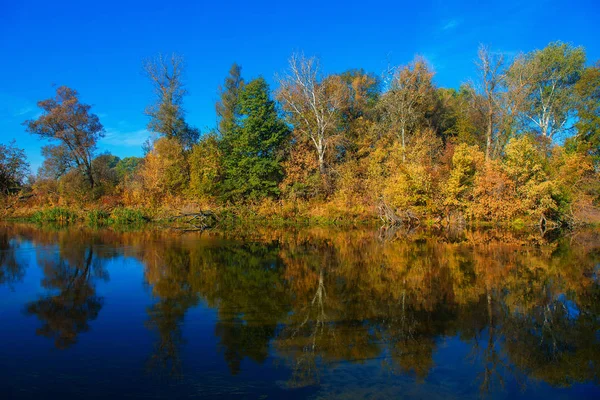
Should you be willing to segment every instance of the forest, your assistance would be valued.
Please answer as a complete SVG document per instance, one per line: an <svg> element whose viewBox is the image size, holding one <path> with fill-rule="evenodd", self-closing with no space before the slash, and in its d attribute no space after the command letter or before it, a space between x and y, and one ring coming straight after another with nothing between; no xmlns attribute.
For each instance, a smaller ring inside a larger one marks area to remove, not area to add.
<svg viewBox="0 0 600 400"><path fill-rule="evenodd" d="M54 96L38 102L40 117L22 122L25 130L43 141L44 162L35 175L30 172L24 151L12 143L0 144L0 199L3 217L38 215L38 219L78 219L86 212L95 218L138 215L154 219L179 213L212 210L218 214L273 222L292 221L351 223L383 220L387 224L482 224L520 226L573 226L600 222L600 61L587 61L585 48L555 41L544 48L508 58L483 46L475 53L477 75L456 89L436 86L433 68L419 55L406 65L390 66L381 74L354 69L339 73L325 74L319 59L299 53L291 55L287 69L276 76L273 89L263 77L244 78L241 65L233 64L218 91L219 98L215 106L218 121L214 129L204 132L187 123L184 100L187 95L184 76L192 75L181 56L173 54L143 61L143 69L156 94L144 111L152 137L144 144L143 157L122 158L97 150L106 130L90 105L81 102L77 90L64 86L57 87Z"/></svg>

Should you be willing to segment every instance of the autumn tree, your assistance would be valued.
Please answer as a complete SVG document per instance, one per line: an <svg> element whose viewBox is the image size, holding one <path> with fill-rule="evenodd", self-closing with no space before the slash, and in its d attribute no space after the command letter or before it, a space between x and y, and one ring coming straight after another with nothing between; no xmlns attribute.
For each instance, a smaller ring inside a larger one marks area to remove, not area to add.
<svg viewBox="0 0 600 400"><path fill-rule="evenodd" d="M29 170L29 164L27 163L24 150L17 147L15 142L13 141L7 145L0 144L0 194L8 194L22 185Z"/></svg>
<svg viewBox="0 0 600 400"><path fill-rule="evenodd" d="M200 134L199 130L188 125L185 119L185 112L183 108L183 98L187 93L183 83L184 61L182 57L173 53L170 57L159 55L153 60L146 60L143 65L145 74L152 83L155 95L155 102L146 108L145 113L150 119L148 126L149 130L160 134L168 138L175 138L186 149L191 147L198 139Z"/></svg>
<svg viewBox="0 0 600 400"><path fill-rule="evenodd" d="M303 55L293 54L289 61L289 70L286 75L279 79L280 87L277 96L284 109L288 113L289 119L295 130L312 143L316 152L321 178L327 181L327 172L326 157L340 137L338 126L340 115L340 111L347 100L348 92L340 77L335 75L323 76L321 72L318 59L314 58L308 58Z"/></svg>
<svg viewBox="0 0 600 400"><path fill-rule="evenodd" d="M218 136L216 133L213 132L203 135L199 142L193 146L192 150L188 158L190 170L190 181L189 188L191 195L199 197L212 197L217 195L218 188L222 181L222 153Z"/></svg>
<svg viewBox="0 0 600 400"><path fill-rule="evenodd" d="M507 71L507 79L510 89L519 93L522 98L520 109L514 109L521 115L523 127L527 129L532 128L545 138L552 139L558 134L569 130L573 121L574 112L576 105L575 86L582 74L586 57L584 49L559 42L550 43L546 48L518 56Z"/></svg>
<svg viewBox="0 0 600 400"><path fill-rule="evenodd" d="M140 177L143 185L144 195L145 199L156 202L169 195L174 196L182 192L185 188L189 180L189 171L188 164L185 157L181 143L177 139L164 137L158 139L155 143L153 149L146 156L144 160L143 165L140 169Z"/></svg>
<svg viewBox="0 0 600 400"><path fill-rule="evenodd" d="M349 152L356 153L369 147L371 139L369 134L371 126L374 122L374 111L380 96L381 81L377 76L361 69L357 70L349 70L339 75L343 83L347 85L348 89L348 97L341 110L341 125L342 129L345 133L343 147L344 153Z"/></svg>
<svg viewBox="0 0 600 400"><path fill-rule="evenodd" d="M414 61L405 66L396 68L391 72L392 76L388 91L383 95L380 101L380 107L383 111L384 115L392 130L396 131L401 142L402 156L404 162L406 159L406 136L412 131L419 121L423 119L426 114L426 108L434 93L434 88L432 80L433 74L429 69L423 58L417 57Z"/></svg>
<svg viewBox="0 0 600 400"><path fill-rule="evenodd" d="M479 89L483 104L482 111L485 117L486 124L485 141L485 156L486 160L490 159L492 154L492 148L497 127L498 110L500 109L501 95L501 91L504 79L503 72L503 66L504 60L502 55L497 55L484 46L480 46L478 53L478 60L476 64L479 72Z"/></svg>
<svg viewBox="0 0 600 400"><path fill-rule="evenodd" d="M42 138L56 141L61 148L47 151L60 153L66 163L71 163L84 174L91 189L95 186L92 161L98 140L104 136L104 129L97 115L90 113L91 106L80 102L78 96L78 92L65 86L57 88L56 97L38 102L38 106L42 109L42 115L35 120L28 120L24 122L27 131Z"/></svg>
<svg viewBox="0 0 600 400"><path fill-rule="evenodd" d="M445 199L444 204L450 207L460 209L465 207L472 200L470 191L472 191L476 174L481 167L483 159L481 152L477 146L469 146L464 143L462 143L455 148L452 160L452 169L448 180L445 187Z"/></svg>

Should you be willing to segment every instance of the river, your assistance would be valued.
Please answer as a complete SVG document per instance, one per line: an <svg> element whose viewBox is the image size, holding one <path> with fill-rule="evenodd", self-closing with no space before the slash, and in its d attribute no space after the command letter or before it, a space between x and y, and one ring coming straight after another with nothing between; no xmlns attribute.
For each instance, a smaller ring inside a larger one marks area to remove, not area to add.
<svg viewBox="0 0 600 400"><path fill-rule="evenodd" d="M513 399L600 398L600 233L593 231L542 236L538 233L514 233L490 230L451 232L307 229L297 230L250 229L239 232L179 233L150 228L135 231L95 230L84 227L42 228L25 224L0 224L0 397L4 399L39 398L81 399L138 398L318 398L337 399L360 398L509 398Z"/></svg>

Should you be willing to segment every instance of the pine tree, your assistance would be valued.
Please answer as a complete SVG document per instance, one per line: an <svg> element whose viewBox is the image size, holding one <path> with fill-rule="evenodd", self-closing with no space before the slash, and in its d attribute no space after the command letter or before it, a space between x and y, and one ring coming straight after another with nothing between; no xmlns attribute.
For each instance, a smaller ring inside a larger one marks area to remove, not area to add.
<svg viewBox="0 0 600 400"><path fill-rule="evenodd" d="M225 79L225 83L220 89L220 99L216 105L216 112L219 120L218 123L218 130L221 136L225 137L232 133L235 127L236 120L239 116L239 95L244 86L244 81L241 75L241 66L234 63L230 69L229 76Z"/></svg>
<svg viewBox="0 0 600 400"><path fill-rule="evenodd" d="M279 194L278 185L284 175L280 163L280 150L289 136L289 130L286 124L279 118L275 103L270 97L268 83L262 78L258 78L245 85L239 95L239 116L231 128L230 134L222 137L224 151L223 162L225 177L222 187L222 194L224 199L236 201L243 200L254 200Z"/></svg>

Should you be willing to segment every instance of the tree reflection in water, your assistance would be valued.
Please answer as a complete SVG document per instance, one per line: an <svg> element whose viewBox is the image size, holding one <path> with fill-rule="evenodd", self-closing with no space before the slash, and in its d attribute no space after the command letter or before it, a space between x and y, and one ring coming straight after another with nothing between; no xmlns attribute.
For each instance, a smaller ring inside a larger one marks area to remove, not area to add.
<svg viewBox="0 0 600 400"><path fill-rule="evenodd" d="M42 248L38 250L38 263L44 271L44 278L40 284L51 293L27 304L25 308L27 314L37 316L42 323L41 327L37 329L37 334L50 338L54 338L55 346L60 349L65 349L76 343L78 335L89 330L89 322L97 318L103 304L103 298L96 294L94 281L98 279L108 280L108 274L103 264L105 259L116 255L113 251L107 249L96 236L75 232L65 235L61 235L58 244L58 249L54 246L49 249Z"/></svg>
<svg viewBox="0 0 600 400"><path fill-rule="evenodd" d="M15 283L21 281L24 277L26 265L23 261L18 261L16 256L17 250L20 244L20 238L15 230L5 229L0 229L0 286L5 285L11 286Z"/></svg>
<svg viewBox="0 0 600 400"><path fill-rule="evenodd" d="M111 254L99 254L97 243L125 251L145 263L145 278L157 302L148 308L147 327L159 335L150 365L161 365L174 375L182 372L183 327L187 311L201 303L217 310L217 321L214 328L219 350L234 376L242 371L244 359L263 364L270 357L290 367L289 388L319 384L323 373L341 363L379 363L391 373L413 375L418 382L426 380L435 364L434 358L441 339L456 337L471 347L467 360L478 369L476 386L484 393L501 389L509 379L525 387L533 380L541 380L555 386L567 386L577 382L598 382L600 293L597 270L600 259L598 233L550 242L538 236L522 237L502 232L465 232L447 237L419 232L387 233L355 231L343 233L314 229L303 232L253 232L252 237L199 236L195 234L174 236L153 232L115 234L91 233L69 240L69 246L59 243L60 252L38 255L45 274L43 286L58 292L28 305L26 311L37 316L45 323L38 333L55 338L58 347L69 347L99 313L103 300L95 294L94 279L107 277L101 263Z"/></svg>

